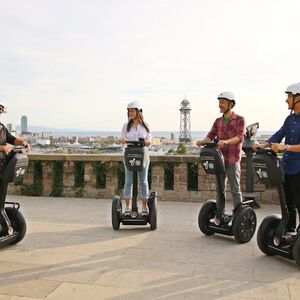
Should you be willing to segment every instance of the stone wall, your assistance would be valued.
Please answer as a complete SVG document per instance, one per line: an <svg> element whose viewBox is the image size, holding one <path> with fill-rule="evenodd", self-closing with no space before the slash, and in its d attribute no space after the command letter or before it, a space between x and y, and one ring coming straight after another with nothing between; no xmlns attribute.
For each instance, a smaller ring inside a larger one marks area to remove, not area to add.
<svg viewBox="0 0 300 300"><path fill-rule="evenodd" d="M62 162L62 182L60 182L62 190L60 196L67 197L76 197L99 198L111 199L117 193L121 193L121 188L118 184L117 170L122 165L123 156L114 154L106 155L97 155L47 154L42 155L30 154L28 156L31 163L21 186L9 185L8 194L24 194L22 187L29 187L35 184L33 163L40 162L42 166L42 188L41 195L48 196L52 195L55 178L53 174L53 162L58 161ZM151 190L158 191L159 200L176 201L197 201L201 202L216 197L216 186L214 176L210 175L206 175L199 163L198 168L198 190L188 190L188 163L196 163L199 157L187 155L185 156L171 155L169 156L151 156L152 167L151 170ZM266 190L265 186L261 184L254 177L254 191L257 192L259 203L278 203L278 198L277 191L273 189ZM96 174L93 166L95 162L101 162L105 164L106 172L105 187L98 188L96 184ZM164 165L174 163L174 184L172 189L165 189L165 172ZM82 161L84 166L83 175L83 181L81 186L75 186L75 168L77 163ZM242 188L243 192L246 186L245 165L245 157L242 160L242 174L241 178ZM227 199L231 200L231 194L227 192Z"/></svg>

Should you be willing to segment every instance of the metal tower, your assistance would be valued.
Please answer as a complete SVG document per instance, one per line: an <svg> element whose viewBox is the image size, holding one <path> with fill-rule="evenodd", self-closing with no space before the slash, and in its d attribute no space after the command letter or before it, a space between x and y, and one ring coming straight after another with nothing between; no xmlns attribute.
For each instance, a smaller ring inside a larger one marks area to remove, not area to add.
<svg viewBox="0 0 300 300"><path fill-rule="evenodd" d="M189 101L185 98L181 103L180 114L180 131L179 140L180 142L184 142L186 143L191 142L191 126L190 111L191 113L190 105Z"/></svg>

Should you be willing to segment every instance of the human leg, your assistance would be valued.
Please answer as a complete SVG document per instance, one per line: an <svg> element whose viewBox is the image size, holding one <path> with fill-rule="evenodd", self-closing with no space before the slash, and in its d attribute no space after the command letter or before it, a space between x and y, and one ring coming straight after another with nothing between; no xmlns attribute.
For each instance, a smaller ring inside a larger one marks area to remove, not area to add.
<svg viewBox="0 0 300 300"><path fill-rule="evenodd" d="M141 190L140 194L142 202L142 214L148 214L147 201L148 200L149 188L148 177L149 161L146 166L139 172L139 176L140 190Z"/></svg>
<svg viewBox="0 0 300 300"><path fill-rule="evenodd" d="M226 174L229 182L232 195L233 199L233 203L234 209L239 205L242 203L242 197L240 185L240 176L241 172L240 163L236 163L233 165L227 165L225 168Z"/></svg>
<svg viewBox="0 0 300 300"><path fill-rule="evenodd" d="M284 190L287 208L288 209L289 219L286 227L287 231L293 232L296 228L296 211L293 197L294 198L293 194L295 193L295 188L293 188L294 184L293 183L293 175L285 175ZM299 186L299 181L298 184Z"/></svg>
<svg viewBox="0 0 300 300"><path fill-rule="evenodd" d="M125 214L130 214L132 205L131 197L132 198L133 179L133 172L127 169L126 165L124 163L125 175L124 194L124 198L126 203L125 212Z"/></svg>
<svg viewBox="0 0 300 300"><path fill-rule="evenodd" d="M289 196L289 203L287 204L289 211L290 216L291 215L290 220L291 218L290 223L289 225L294 229L296 228L297 220L296 221L297 217L296 208L298 212L298 218L300 218L300 173L296 174L290 175L286 175L288 182Z"/></svg>

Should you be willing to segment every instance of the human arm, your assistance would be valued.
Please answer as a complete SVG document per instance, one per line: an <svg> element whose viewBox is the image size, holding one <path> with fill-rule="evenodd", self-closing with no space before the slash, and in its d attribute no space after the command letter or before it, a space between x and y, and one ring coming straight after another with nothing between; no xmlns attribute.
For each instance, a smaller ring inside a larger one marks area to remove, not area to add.
<svg viewBox="0 0 300 300"><path fill-rule="evenodd" d="M151 144L152 139L152 135L151 130L148 124L147 125L149 131L146 130L145 146L150 146Z"/></svg>
<svg viewBox="0 0 300 300"><path fill-rule="evenodd" d="M119 140L121 144L125 144L127 140L126 135L127 137L127 124L126 122L123 126L121 134L121 138L120 136Z"/></svg>
<svg viewBox="0 0 300 300"><path fill-rule="evenodd" d="M239 116L237 122L236 130L235 132L235 136L225 140L219 140L218 145L221 149L222 148L228 145L232 145L236 144L241 143L244 141L245 133L245 120L243 117Z"/></svg>
<svg viewBox="0 0 300 300"><path fill-rule="evenodd" d="M272 145L272 150L276 152L281 151L299 152L300 152L300 144L295 145L281 144L276 143Z"/></svg>
<svg viewBox="0 0 300 300"><path fill-rule="evenodd" d="M200 140L196 141L196 145L200 147L201 145L207 143L211 142L211 139L207 136L202 140Z"/></svg>

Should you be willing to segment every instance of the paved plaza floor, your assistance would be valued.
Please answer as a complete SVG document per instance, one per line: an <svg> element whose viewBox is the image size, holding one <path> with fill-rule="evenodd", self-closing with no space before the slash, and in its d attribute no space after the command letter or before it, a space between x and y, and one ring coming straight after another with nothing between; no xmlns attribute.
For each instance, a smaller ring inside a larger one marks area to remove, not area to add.
<svg viewBox="0 0 300 300"><path fill-rule="evenodd" d="M211 299L274 299L300 299L300 269L294 262L278 257L268 257L262 254L256 245L256 236L248 244L237 244L233 238L217 235L207 237L200 233L197 222L199 210L202 204L178 202L159 202L158 211L158 230L150 231L149 226L122 226L119 231L112 231L110 215L111 200L8 196L8 200L21 202L21 210L26 219L28 228L24 240L18 244L0 250L0 300L57 299L61 300L128 299L170 299L174 300ZM265 206L256 210L259 225L264 216L279 210L277 206Z"/></svg>

